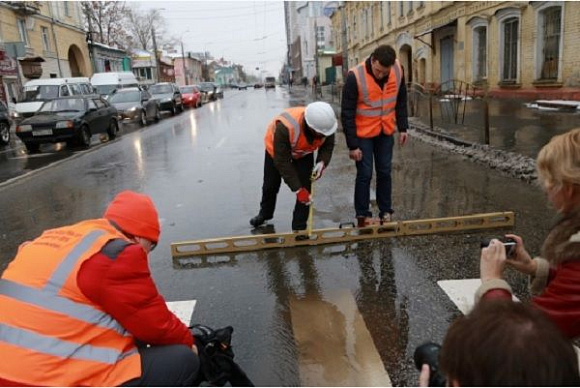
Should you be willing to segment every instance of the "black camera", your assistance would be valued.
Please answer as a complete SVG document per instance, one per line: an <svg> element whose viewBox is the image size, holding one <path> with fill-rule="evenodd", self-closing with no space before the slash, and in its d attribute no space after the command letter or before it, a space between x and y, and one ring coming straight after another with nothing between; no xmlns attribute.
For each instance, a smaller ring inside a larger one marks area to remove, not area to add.
<svg viewBox="0 0 580 388"><path fill-rule="evenodd" d="M510 258L514 256L515 254L517 242L514 239L508 238L503 239L499 238L498 240L504 245L506 253L506 257ZM489 246L491 239L486 239L481 242L481 248L485 248Z"/></svg>
<svg viewBox="0 0 580 388"><path fill-rule="evenodd" d="M414 362L417 369L421 372L422 365L427 364L430 370L429 381L429 387L442 387L446 386L446 380L439 368L439 354L441 346L437 344L429 342L419 346L415 349L414 356Z"/></svg>

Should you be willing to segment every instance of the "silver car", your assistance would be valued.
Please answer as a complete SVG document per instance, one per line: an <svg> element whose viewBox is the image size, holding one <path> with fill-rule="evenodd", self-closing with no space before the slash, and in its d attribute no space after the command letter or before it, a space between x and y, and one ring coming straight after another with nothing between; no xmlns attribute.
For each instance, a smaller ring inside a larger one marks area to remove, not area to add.
<svg viewBox="0 0 580 388"><path fill-rule="evenodd" d="M108 102L118 110L119 121L137 122L144 126L151 121L159 121L161 117L159 104L157 100L152 99L150 94L145 90L138 88L125 88L117 91L109 97Z"/></svg>

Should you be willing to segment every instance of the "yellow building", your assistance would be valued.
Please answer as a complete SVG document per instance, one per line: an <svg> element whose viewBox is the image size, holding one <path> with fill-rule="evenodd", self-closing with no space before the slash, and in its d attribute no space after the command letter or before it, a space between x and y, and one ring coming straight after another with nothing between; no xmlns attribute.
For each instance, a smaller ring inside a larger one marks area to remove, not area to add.
<svg viewBox="0 0 580 388"><path fill-rule="evenodd" d="M373 2L346 2L333 17L333 24L337 37L345 28L341 27L342 12L345 16L347 48L350 67L367 58L378 44L389 44L395 49L405 71L407 82L416 82L428 86L449 85L451 80L456 79L489 88L492 95L517 95L535 97L543 96L580 99L580 2L452 1L379 1ZM342 39L336 39L337 44L342 51Z"/></svg>
<svg viewBox="0 0 580 388"><path fill-rule="evenodd" d="M46 2L42 1L0 1L0 47L4 49L3 56L5 60L13 59L15 50L18 58L19 72L15 75L13 71L6 70L3 74L0 70L9 101L18 94L18 84L37 78L54 78L82 76L88 77L92 76L92 70L79 2L57 1Z"/></svg>

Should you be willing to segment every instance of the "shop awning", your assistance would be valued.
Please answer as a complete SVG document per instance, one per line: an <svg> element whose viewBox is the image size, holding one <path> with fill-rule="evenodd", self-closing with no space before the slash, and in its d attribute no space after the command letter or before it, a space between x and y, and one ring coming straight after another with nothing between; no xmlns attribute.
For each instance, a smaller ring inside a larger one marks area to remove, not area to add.
<svg viewBox="0 0 580 388"><path fill-rule="evenodd" d="M437 30L448 26L457 25L457 19L454 19L450 21L443 24L438 25L430 28L414 36L414 38L418 38L427 34L429 34Z"/></svg>

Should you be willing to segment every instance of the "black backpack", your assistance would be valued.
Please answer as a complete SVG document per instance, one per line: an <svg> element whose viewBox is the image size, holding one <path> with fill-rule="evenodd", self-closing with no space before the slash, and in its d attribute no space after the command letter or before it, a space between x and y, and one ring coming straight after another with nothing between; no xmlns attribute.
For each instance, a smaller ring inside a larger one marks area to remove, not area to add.
<svg viewBox="0 0 580 388"><path fill-rule="evenodd" d="M253 387L254 385L237 363L234 362L234 355L231 344L233 327L229 326L215 330L203 325L198 324L188 327L195 338L195 343L197 347L200 360L200 375L198 379L198 384L208 384L211 386L224 386L229 382L232 386Z"/></svg>

